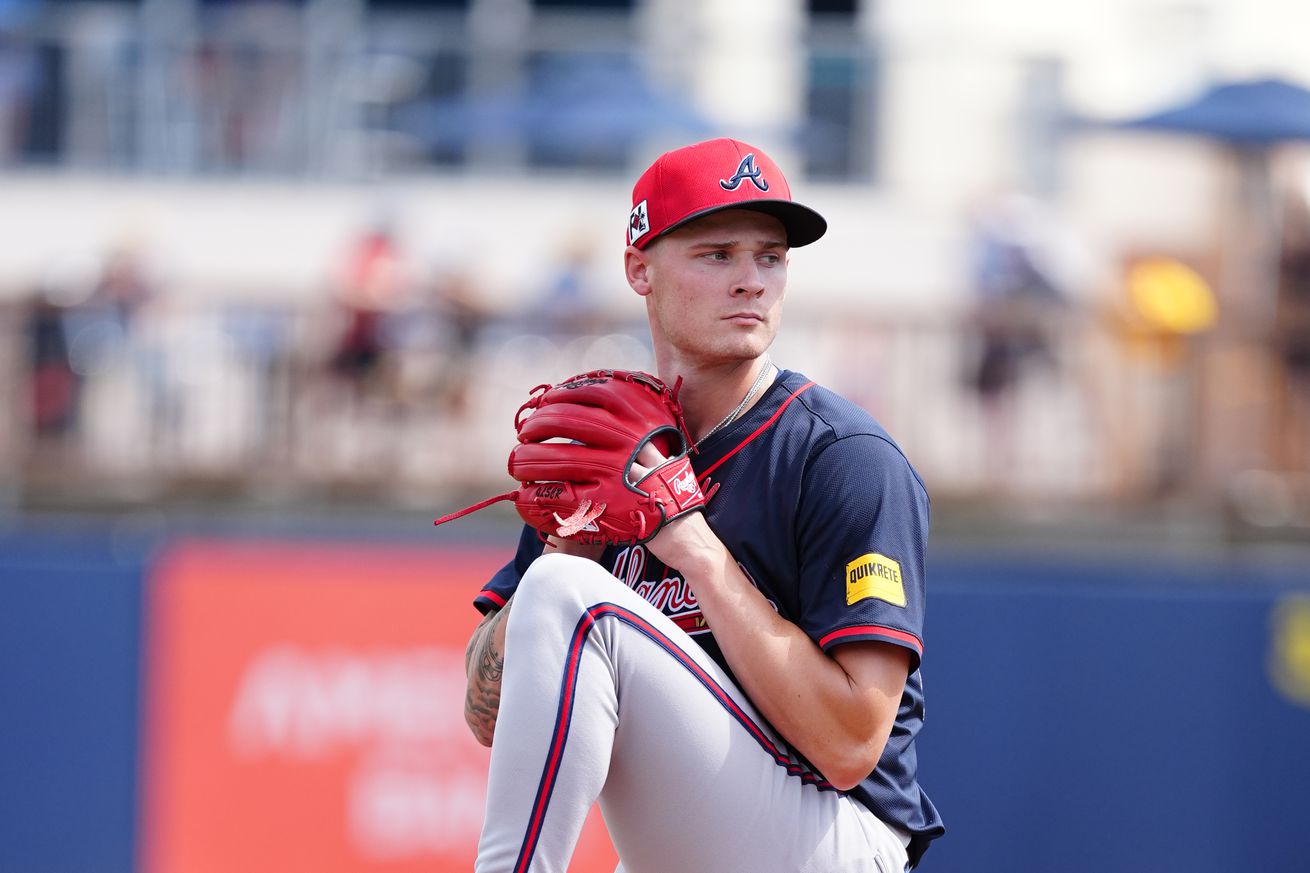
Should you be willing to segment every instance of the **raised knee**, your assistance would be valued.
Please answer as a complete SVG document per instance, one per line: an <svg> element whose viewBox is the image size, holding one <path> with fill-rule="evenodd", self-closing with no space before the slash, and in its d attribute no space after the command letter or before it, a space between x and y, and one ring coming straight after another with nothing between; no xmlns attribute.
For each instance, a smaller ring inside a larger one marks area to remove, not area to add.
<svg viewBox="0 0 1310 873"><path fill-rule="evenodd" d="M530 564L520 581L519 590L552 585L580 572L583 564L588 563L585 559L562 553L548 553L539 557Z"/></svg>
<svg viewBox="0 0 1310 873"><path fill-rule="evenodd" d="M571 626L586 607L578 580L592 568L598 569L598 564L574 556L559 554L550 554L537 558L522 576L514 596L513 606L506 632L509 638L518 638L546 633L552 637L560 628Z"/></svg>
<svg viewBox="0 0 1310 873"><path fill-rule="evenodd" d="M549 608L550 603L575 607L581 605L614 582L613 576L594 560L558 553L544 554L534 561L521 578L515 597L515 602L534 601L536 609Z"/></svg>

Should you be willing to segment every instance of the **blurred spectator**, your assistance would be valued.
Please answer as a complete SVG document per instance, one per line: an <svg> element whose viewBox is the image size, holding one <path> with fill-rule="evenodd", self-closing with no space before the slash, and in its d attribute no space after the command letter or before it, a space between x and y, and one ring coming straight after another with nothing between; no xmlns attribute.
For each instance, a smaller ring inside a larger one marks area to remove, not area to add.
<svg viewBox="0 0 1310 873"><path fill-rule="evenodd" d="M396 331L399 316L413 305L414 277L393 229L387 221L377 221L349 240L332 277L330 299L310 317L309 332L299 346L308 369L297 373L292 391L295 406L290 425L294 452L317 477L380 475L396 460L392 440L398 436L402 419L399 342L404 338Z"/></svg>
<svg viewBox="0 0 1310 873"><path fill-rule="evenodd" d="M976 323L978 331L978 345L972 383L984 400L996 399L1011 388L1029 364L1051 360L1051 344L1046 325L1050 312L1064 303L1064 296L1042 258L1041 237L1043 220L1036 203L1025 197L1011 194L983 206L972 219L972 285L977 296Z"/></svg>
<svg viewBox="0 0 1310 873"><path fill-rule="evenodd" d="M72 365L65 315L66 308L46 293L37 293L28 303L26 317L30 379L28 397L28 410L34 434L39 442L68 435L76 428L81 378Z"/></svg>
<svg viewBox="0 0 1310 873"><path fill-rule="evenodd" d="M126 360L135 349L132 335L138 315L153 295L141 252L126 244L109 252L103 259L87 293L67 306L65 317L72 361L75 370L85 377L103 373Z"/></svg>
<svg viewBox="0 0 1310 873"><path fill-rule="evenodd" d="M140 310L149 302L153 295L144 261L139 251L131 246L123 246L111 251L106 257L98 280L89 302L92 306L103 309L126 333Z"/></svg>
<svg viewBox="0 0 1310 873"><path fill-rule="evenodd" d="M562 247L555 270L550 275L536 304L526 313L529 319L529 330L542 332L567 338L596 332L600 315L589 277L595 250L594 239L580 234Z"/></svg>
<svg viewBox="0 0 1310 873"><path fill-rule="evenodd" d="M251 376L251 441L257 449L258 459L272 468L285 463L288 449L287 440L290 424L285 394L288 383L294 316L292 312L278 305L245 301L228 304L223 308L222 317L225 332L238 358Z"/></svg>
<svg viewBox="0 0 1310 873"><path fill-rule="evenodd" d="M388 319L387 342L396 354L395 397L411 420L430 423L434 417L451 419L455 423L465 420L471 412L473 369L485 329L494 314L485 302L475 281L461 264L439 268L410 304Z"/></svg>
<svg viewBox="0 0 1310 873"><path fill-rule="evenodd" d="M379 223L365 232L347 252L338 287L337 308L340 326L329 363L330 371L352 388L357 394L365 392L377 381L385 349L384 316L402 305L410 289L411 277L403 264L400 249L389 226Z"/></svg>
<svg viewBox="0 0 1310 873"><path fill-rule="evenodd" d="M478 292L478 288L465 271L455 271L441 278L437 284L434 297L436 311L444 322L446 339L439 381L438 404L456 418L464 418L469 411L471 375L476 351L484 330L492 315Z"/></svg>
<svg viewBox="0 0 1310 873"><path fill-rule="evenodd" d="M38 81L39 67L35 49L26 38L22 29L36 7L36 0L0 0L0 166L14 161L23 150L26 140L30 107Z"/></svg>
<svg viewBox="0 0 1310 873"><path fill-rule="evenodd" d="M1279 262L1279 287L1275 342L1284 373L1286 385L1279 416L1282 420L1276 431L1280 438L1280 465L1285 469L1310 473L1310 206L1302 196L1289 198L1283 221L1283 241Z"/></svg>
<svg viewBox="0 0 1310 873"><path fill-rule="evenodd" d="M1008 484L1007 473L1019 459L1015 457L1016 424L1013 420L1013 394L1023 378L1036 367L1056 364L1052 318L1066 306L1065 288L1061 287L1048 245L1053 222L1036 201L1024 195L1009 193L982 203L971 218L971 284L975 296L973 326L975 333L967 378L981 401L984 420L986 467L996 477L987 486L997 488Z"/></svg>
<svg viewBox="0 0 1310 873"><path fill-rule="evenodd" d="M135 349L132 330L138 313L153 295L141 255L133 248L124 246L107 254L95 278L80 278L74 285L63 289L47 288L30 302L27 318L31 373L31 421L38 439L70 436L76 432L81 422L80 405L86 381L125 361Z"/></svg>

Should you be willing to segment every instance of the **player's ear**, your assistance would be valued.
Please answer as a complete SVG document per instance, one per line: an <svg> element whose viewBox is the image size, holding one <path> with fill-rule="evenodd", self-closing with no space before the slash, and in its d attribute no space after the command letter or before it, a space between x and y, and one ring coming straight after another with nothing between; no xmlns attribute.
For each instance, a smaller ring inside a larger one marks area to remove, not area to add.
<svg viewBox="0 0 1310 873"><path fill-rule="evenodd" d="M633 246L628 246L624 251L625 267L625 274L630 287L639 295L644 297L651 293L651 264L648 252L643 251Z"/></svg>

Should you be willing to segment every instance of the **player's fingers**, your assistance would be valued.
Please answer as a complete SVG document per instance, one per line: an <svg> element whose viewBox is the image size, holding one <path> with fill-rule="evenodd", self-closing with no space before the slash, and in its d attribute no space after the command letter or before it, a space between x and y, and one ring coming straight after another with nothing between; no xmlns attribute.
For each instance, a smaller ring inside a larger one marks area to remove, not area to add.
<svg viewBox="0 0 1310 873"><path fill-rule="evenodd" d="M657 466L667 459L652 443L646 443L640 450L637 455L636 461L649 469Z"/></svg>
<svg viewBox="0 0 1310 873"><path fill-rule="evenodd" d="M629 481L635 484L644 478L649 472L668 459L651 443L647 443L639 451L634 461L629 468L628 477Z"/></svg>

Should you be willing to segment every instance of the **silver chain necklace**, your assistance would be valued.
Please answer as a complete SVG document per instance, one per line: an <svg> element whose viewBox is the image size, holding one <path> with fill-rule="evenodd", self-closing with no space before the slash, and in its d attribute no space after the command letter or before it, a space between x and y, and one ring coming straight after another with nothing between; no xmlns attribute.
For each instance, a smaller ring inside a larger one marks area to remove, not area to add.
<svg viewBox="0 0 1310 873"><path fill-rule="evenodd" d="M770 358L766 355L763 367L748 391L739 404L724 418L713 427L703 436L695 442L698 447L711 436L734 421L743 411L751 399L759 389L766 377L773 370Z"/></svg>

